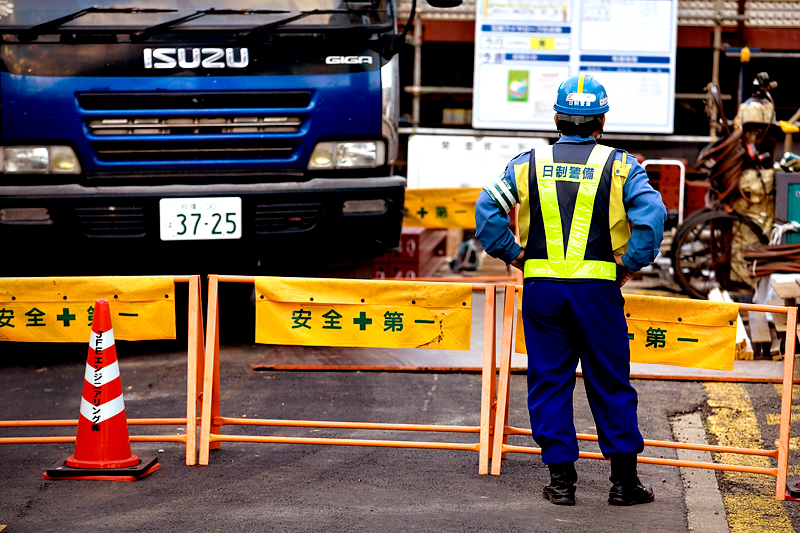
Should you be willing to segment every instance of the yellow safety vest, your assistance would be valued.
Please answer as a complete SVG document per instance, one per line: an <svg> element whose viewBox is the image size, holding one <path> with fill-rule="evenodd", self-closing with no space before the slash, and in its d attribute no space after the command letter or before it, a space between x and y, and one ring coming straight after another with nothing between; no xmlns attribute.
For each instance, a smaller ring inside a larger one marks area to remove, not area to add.
<svg viewBox="0 0 800 533"><path fill-rule="evenodd" d="M585 259L596 194L603 175L604 168L609 158L614 157L615 149L596 144L585 164L558 164L554 162L552 146L537 148L534 153L537 186L546 242L547 258L526 258L524 269L524 278L587 279L616 280L616 264L612 262ZM613 161L609 202L609 226L612 248L615 254L625 253L630 233L622 199L622 190L631 165L626 163L627 154L622 151L622 161ZM565 253L564 239L556 185L560 180L578 183L578 190ZM525 247L529 237L531 212L527 172L515 168L515 175L521 208L520 213L521 236Z"/></svg>

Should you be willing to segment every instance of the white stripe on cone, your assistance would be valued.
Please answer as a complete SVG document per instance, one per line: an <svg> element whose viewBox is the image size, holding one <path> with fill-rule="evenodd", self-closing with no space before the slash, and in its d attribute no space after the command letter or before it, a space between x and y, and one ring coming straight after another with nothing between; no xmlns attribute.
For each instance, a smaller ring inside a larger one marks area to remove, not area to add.
<svg viewBox="0 0 800 533"><path fill-rule="evenodd" d="M114 361L113 363L100 369L96 369L87 363L85 373L85 380L94 387L100 387L120 377L118 361Z"/></svg>
<svg viewBox="0 0 800 533"><path fill-rule="evenodd" d="M80 412L81 415L93 424L99 424L117 415L125 410L123 396L122 394L116 398L98 406L94 405L82 397Z"/></svg>
<svg viewBox="0 0 800 533"><path fill-rule="evenodd" d="M115 344L113 329L110 329L100 334L92 330L89 345L90 349L97 351L102 351L109 348Z"/></svg>

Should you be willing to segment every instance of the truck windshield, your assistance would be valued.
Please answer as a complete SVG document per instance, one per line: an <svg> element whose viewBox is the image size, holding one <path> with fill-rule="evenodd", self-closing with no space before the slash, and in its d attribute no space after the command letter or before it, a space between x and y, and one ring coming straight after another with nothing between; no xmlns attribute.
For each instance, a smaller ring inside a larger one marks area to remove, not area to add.
<svg viewBox="0 0 800 533"><path fill-rule="evenodd" d="M311 28L322 29L333 27L384 26L392 23L391 15L387 10L387 0L363 0L359 1L337 0L227 0L82 0L66 2L62 0L26 0L14 2L0 0L0 30L27 30L36 27L42 30L96 29L145 30L159 29L159 33L175 28L182 31L207 29L245 31L262 28L259 32L279 28L287 30Z"/></svg>

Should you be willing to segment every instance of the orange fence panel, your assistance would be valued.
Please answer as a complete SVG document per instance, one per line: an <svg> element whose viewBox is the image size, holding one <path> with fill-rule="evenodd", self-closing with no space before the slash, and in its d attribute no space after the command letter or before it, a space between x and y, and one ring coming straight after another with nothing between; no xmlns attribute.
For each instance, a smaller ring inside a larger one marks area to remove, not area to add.
<svg viewBox="0 0 800 533"><path fill-rule="evenodd" d="M777 467L770 468L645 457L638 457L638 463L755 473L776 476L776 499L785 500L789 448L792 389L794 370L795 335L786 335L786 341L782 385L780 426L777 450L766 450L671 442L644 439L645 446L708 451L718 453L727 453L764 456L777 459ZM532 430L508 426L508 418L512 343L515 314L514 308L515 294L521 290L521 285L506 285L503 318L503 341L501 347L498 389L497 415L493 439L491 456L496 458L509 452L541 454L541 448L506 444L509 435L532 435ZM738 304L740 310L787 314L787 331L795 331L797 324L797 308L749 304ZM501 460L492 460L491 475L499 475L501 471ZM601 453L579 452L581 458L604 459ZM597 441L597 435L577 434L578 440Z"/></svg>
<svg viewBox="0 0 800 533"><path fill-rule="evenodd" d="M198 423L197 410L202 398L202 387L198 389L198 384L202 385L201 379L204 373L204 347L201 291L199 275L193 276L173 276L173 283L189 283L188 308L187 384L186 409L186 418L150 418L128 419L128 425L162 425L185 426L185 433L173 435L130 435L130 442L179 442L186 444L186 465L196 465L197 441L197 427ZM77 427L78 419L72 420L0 420L0 428L31 427ZM76 442L76 436L44 436L40 437L0 437L0 444L65 443ZM87 278L101 281L105 278ZM65 278L51 278L56 280Z"/></svg>
<svg viewBox="0 0 800 533"><path fill-rule="evenodd" d="M203 399L202 406L199 463L206 466L209 461L209 449L219 449L222 442L250 442L296 444L314 444L460 450L479 452L479 474L489 474L491 433L494 423L496 380L496 307L496 293L494 285L470 285L473 291L485 291L482 376L479 426L462 426L326 421L233 418L221 416L220 399L219 303L218 294L219 282L256 283L256 277L210 275L209 280L209 292L204 383L203 390L210 391ZM334 438L310 438L271 436L250 436L221 433L222 425L240 425L286 427L302 427L377 430L464 433L478 433L478 442L466 443ZM293 343L303 344L302 340Z"/></svg>

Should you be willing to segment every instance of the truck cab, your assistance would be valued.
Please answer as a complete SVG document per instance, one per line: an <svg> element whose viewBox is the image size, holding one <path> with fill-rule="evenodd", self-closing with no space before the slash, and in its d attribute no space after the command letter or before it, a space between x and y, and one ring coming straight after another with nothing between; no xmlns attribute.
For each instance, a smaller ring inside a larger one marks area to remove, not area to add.
<svg viewBox="0 0 800 533"><path fill-rule="evenodd" d="M179 273L210 271L286 274L309 272L317 267L367 260L397 246L401 226L405 179L392 173L398 146L398 68L395 7L390 0L281 0L249 4L240 0L28 0L0 5L0 239L5 249L0 275Z"/></svg>

